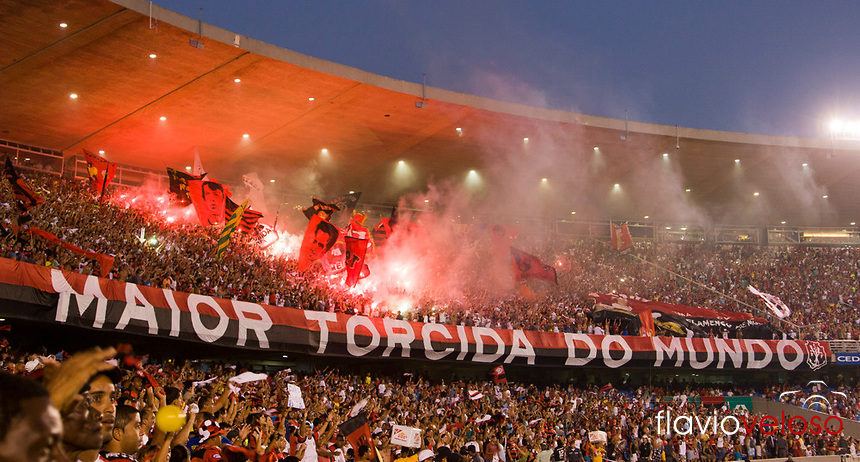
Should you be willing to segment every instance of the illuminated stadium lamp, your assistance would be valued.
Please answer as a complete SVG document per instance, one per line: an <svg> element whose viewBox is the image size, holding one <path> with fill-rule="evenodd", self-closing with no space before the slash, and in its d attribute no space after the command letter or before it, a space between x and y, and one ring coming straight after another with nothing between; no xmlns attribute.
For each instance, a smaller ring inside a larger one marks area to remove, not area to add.
<svg viewBox="0 0 860 462"><path fill-rule="evenodd" d="M685 191L686 192L691 192L691 189L690 188L686 188Z"/></svg>
<svg viewBox="0 0 860 462"><path fill-rule="evenodd" d="M234 81L236 83L240 83L241 81L241 79L239 78L234 78L233 82Z"/></svg>
<svg viewBox="0 0 860 462"><path fill-rule="evenodd" d="M274 183L275 181L275 179L270 179L270 183Z"/></svg>
<svg viewBox="0 0 860 462"><path fill-rule="evenodd" d="M599 147L597 146L596 146L592 149L595 151L599 151Z"/></svg>
<svg viewBox="0 0 860 462"><path fill-rule="evenodd" d="M685 231L688 229L685 227L679 228L683 231Z"/></svg>
<svg viewBox="0 0 860 462"><path fill-rule="evenodd" d="M247 139L251 136L250 135L246 133L241 136L245 139Z"/></svg>
<svg viewBox="0 0 860 462"><path fill-rule="evenodd" d="M823 195L822 198L824 199L826 199L830 196L828 195Z"/></svg>
<svg viewBox="0 0 860 462"><path fill-rule="evenodd" d="M98 153L103 155L105 152L104 150L99 150Z"/></svg>
<svg viewBox="0 0 860 462"><path fill-rule="evenodd" d="M527 138L523 138L523 142L527 142L525 143L529 142L529 138L525 137Z"/></svg>
<svg viewBox="0 0 860 462"><path fill-rule="evenodd" d="M645 215L644 218L644 219L648 219L651 217L649 215Z"/></svg>
<svg viewBox="0 0 860 462"><path fill-rule="evenodd" d="M165 121L167 120L166 116L161 116L160 119L161 121Z"/></svg>
<svg viewBox="0 0 860 462"><path fill-rule="evenodd" d="M457 127L456 129L455 127L455 131L457 131L457 132L462 134L462 129L461 127Z"/></svg>
<svg viewBox="0 0 860 462"><path fill-rule="evenodd" d="M152 59L158 58L156 57L158 56L154 53L152 53L148 56Z"/></svg>
<svg viewBox="0 0 860 462"><path fill-rule="evenodd" d="M761 194L758 192L754 192L753 194L754 196L758 196Z"/></svg>
<svg viewBox="0 0 860 462"><path fill-rule="evenodd" d="M67 28L68 26L68 24L64 22L62 22L58 25L62 28Z"/></svg>
<svg viewBox="0 0 860 462"><path fill-rule="evenodd" d="M786 224L786 221L781 221L781 224L784 225Z"/></svg>
<svg viewBox="0 0 860 462"><path fill-rule="evenodd" d="M668 226L664 228L667 230L671 230L672 228Z"/></svg>
<svg viewBox="0 0 860 462"><path fill-rule="evenodd" d="M354 194L354 190L350 190L349 193L350 194Z"/></svg>
<svg viewBox="0 0 860 462"><path fill-rule="evenodd" d="M843 120L839 119L835 119L830 122L830 129L832 133L834 133L841 132L845 127L845 123Z"/></svg>
<svg viewBox="0 0 860 462"><path fill-rule="evenodd" d="M405 163L403 160L399 160L401 161L398 161L398 165L402 166L406 164Z"/></svg>
<svg viewBox="0 0 860 462"><path fill-rule="evenodd" d="M72 93L69 95L70 99L76 99L78 98L78 94L74 93Z"/></svg>
<svg viewBox="0 0 860 462"><path fill-rule="evenodd" d="M328 155L329 152L328 149L324 148L321 150L321 154L324 155Z"/></svg>
<svg viewBox="0 0 860 462"><path fill-rule="evenodd" d="M191 171L192 167L191 166L187 166L184 168L188 171Z"/></svg>
<svg viewBox="0 0 860 462"><path fill-rule="evenodd" d="M851 226L855 226L856 224L856 222L851 222L850 224Z"/></svg>
<svg viewBox="0 0 860 462"><path fill-rule="evenodd" d="M834 119L830 124L831 135L833 138L846 139L860 139L860 121L844 121L840 119Z"/></svg>
<svg viewBox="0 0 860 462"><path fill-rule="evenodd" d="M662 156L664 158L668 158L669 156L669 154L667 153L663 153Z"/></svg>
<svg viewBox="0 0 860 462"><path fill-rule="evenodd" d="M424 201L425 203L429 203L430 202L429 199L425 199Z"/></svg>
<svg viewBox="0 0 860 462"><path fill-rule="evenodd" d="M740 163L740 159L735 159L734 162L736 163Z"/></svg>
<svg viewBox="0 0 860 462"><path fill-rule="evenodd" d="M309 96L308 101L311 102L315 101L315 98L314 97L310 97Z"/></svg>
<svg viewBox="0 0 860 462"><path fill-rule="evenodd" d="M27 161L30 161L30 158L28 157L23 160Z"/></svg>
<svg viewBox="0 0 860 462"><path fill-rule="evenodd" d="M577 212L573 211L572 210L571 215L575 215L576 213Z"/></svg>
<svg viewBox="0 0 860 462"><path fill-rule="evenodd" d="M466 186L471 189L479 189L482 185L482 179L476 170L472 169L467 174L464 181Z"/></svg>
<svg viewBox="0 0 860 462"><path fill-rule="evenodd" d="M548 181L548 179L546 178L542 178L541 181L543 183L547 183Z"/></svg>

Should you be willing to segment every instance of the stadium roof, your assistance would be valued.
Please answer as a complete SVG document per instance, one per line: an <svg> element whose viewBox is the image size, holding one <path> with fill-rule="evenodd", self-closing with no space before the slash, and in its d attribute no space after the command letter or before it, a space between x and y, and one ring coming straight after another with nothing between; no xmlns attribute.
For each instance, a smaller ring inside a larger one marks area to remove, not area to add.
<svg viewBox="0 0 860 462"><path fill-rule="evenodd" d="M423 191L430 182L463 181L471 169L486 181L485 188L517 187L517 195L527 194L523 185L533 184L542 206L530 214L559 218L571 216L636 220L647 214L654 220L709 219L723 223L847 226L860 218L860 154L854 141L764 136L630 122L502 102L391 79L283 49L182 16L142 0L2 0L0 10L0 139L62 151L66 157L103 149L108 160L151 169L185 168L196 149L213 179L240 185L242 174L257 173L271 197L293 193L323 196L363 190L363 201L392 202L405 193ZM401 159L411 172L395 177Z"/></svg>

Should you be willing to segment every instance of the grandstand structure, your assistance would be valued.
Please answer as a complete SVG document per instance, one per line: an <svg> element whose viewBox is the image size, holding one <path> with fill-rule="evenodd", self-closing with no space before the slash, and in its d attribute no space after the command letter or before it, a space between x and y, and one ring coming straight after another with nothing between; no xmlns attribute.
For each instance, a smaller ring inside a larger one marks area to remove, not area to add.
<svg viewBox="0 0 860 462"><path fill-rule="evenodd" d="M506 187L488 172L510 157L523 158L533 171L516 171L523 183L545 188L541 207L511 212L539 223L544 231L570 237L607 233L602 223L608 219L634 222L634 237L645 239L755 243L858 244L860 161L857 142L827 136L811 139L726 132L642 123L513 104L392 79L273 46L175 13L143 0L83 0L74 2L6 1L0 8L0 86L2 151L13 155L22 167L81 171L74 159L86 148L122 165L119 183L134 184L169 167L184 168L197 150L214 179L240 185L243 173L258 173L270 196L284 200L361 190L366 204L392 204L405 194L422 191L433 181L461 181L472 169L486 180L485 189ZM409 182L391 181L400 160L411 168Z"/></svg>

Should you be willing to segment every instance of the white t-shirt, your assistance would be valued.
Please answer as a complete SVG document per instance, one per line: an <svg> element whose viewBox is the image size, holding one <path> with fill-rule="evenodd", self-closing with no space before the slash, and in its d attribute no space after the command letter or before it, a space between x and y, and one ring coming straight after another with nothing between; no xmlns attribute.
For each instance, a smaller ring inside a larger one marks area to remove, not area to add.
<svg viewBox="0 0 860 462"><path fill-rule="evenodd" d="M301 462L318 462L318 457L316 445L316 442L312 435L305 440L306 447L303 458L302 457Z"/></svg>

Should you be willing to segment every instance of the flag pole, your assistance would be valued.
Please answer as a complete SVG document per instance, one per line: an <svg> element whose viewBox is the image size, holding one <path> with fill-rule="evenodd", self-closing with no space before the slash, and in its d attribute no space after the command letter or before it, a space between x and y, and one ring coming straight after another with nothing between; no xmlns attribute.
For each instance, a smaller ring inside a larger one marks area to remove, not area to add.
<svg viewBox="0 0 860 462"><path fill-rule="evenodd" d="M279 211L281 204L282 203L279 203L276 210L276 217L273 224L272 228L277 232L277 230L276 228L279 216Z"/></svg>
<svg viewBox="0 0 860 462"><path fill-rule="evenodd" d="M103 179L103 183L101 193L99 199L99 203L101 203L103 199L104 196L107 183L107 170L106 170L102 172Z"/></svg>

